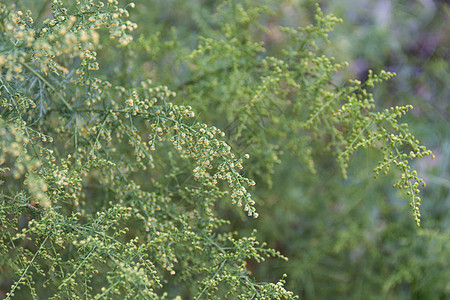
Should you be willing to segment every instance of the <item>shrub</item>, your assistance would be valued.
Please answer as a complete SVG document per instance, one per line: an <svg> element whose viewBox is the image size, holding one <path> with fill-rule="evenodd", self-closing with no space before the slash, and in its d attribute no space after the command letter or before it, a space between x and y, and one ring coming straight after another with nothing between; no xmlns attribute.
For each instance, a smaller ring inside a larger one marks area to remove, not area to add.
<svg viewBox="0 0 450 300"><path fill-rule="evenodd" d="M369 88L396 75L382 70L378 75L370 72L366 81L335 82L337 72L347 65L324 55L322 49L334 24L343 21L316 8L314 24L298 28L286 26L275 29L263 21L281 7L275 1L224 1L217 5L193 6L195 20L179 32L159 24L161 16L148 12L144 3L121 5L116 1L56 1L17 4L31 9L25 12L14 5L1 4L0 64L1 68L0 158L3 190L0 196L1 282L6 298L61 299L139 298L144 299L175 297L189 298L290 299L297 297L285 287L285 276L264 283L251 277L258 263L269 257L285 259L286 245L269 247L248 227L257 226L269 237L266 230L274 230L277 220L263 227L264 213L270 209L272 190L282 184L276 174L287 172L286 182L309 179L312 189L318 185L313 182L329 165L337 167L346 179L350 160L362 148L370 148L375 177L395 167L398 177L394 184L408 197L415 223L420 226L420 188L424 183L410 166L410 160L432 154L409 132L407 124L397 122L412 106L398 106L378 111ZM143 32L128 16L136 7L144 9L136 16L156 26ZM261 218L251 223L229 203L242 207L246 215ZM352 229L342 232L341 247L345 248ZM333 169L330 187L342 185ZM217 11L207 23L198 16ZM257 212L255 202L260 204L261 210Z"/></svg>

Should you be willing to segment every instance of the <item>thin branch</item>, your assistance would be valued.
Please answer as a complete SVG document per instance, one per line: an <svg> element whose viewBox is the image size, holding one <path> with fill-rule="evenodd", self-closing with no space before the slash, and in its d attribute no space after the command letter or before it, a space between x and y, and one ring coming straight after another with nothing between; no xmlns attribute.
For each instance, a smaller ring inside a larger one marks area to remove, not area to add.
<svg viewBox="0 0 450 300"><path fill-rule="evenodd" d="M26 68L31 72L43 82L55 93L59 96L60 100L66 105L69 110L73 111L72 107L71 106L64 98L61 93L57 91L57 89L40 74L35 70L28 65L28 64L23 63L20 65L22 65Z"/></svg>

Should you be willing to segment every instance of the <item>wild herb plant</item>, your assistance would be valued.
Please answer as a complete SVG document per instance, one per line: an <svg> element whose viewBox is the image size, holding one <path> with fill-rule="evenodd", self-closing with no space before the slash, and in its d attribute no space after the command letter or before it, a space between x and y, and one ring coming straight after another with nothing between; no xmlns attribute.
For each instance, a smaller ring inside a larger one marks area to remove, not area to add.
<svg viewBox="0 0 450 300"><path fill-rule="evenodd" d="M340 84L334 83L335 74L347 65L321 54L321 46L334 24L343 21L335 17L324 15L317 5L314 24L299 28L283 26L278 29L287 42L273 56L265 53L272 42L260 38L269 32L260 20L270 14L277 2L259 1L221 1L210 24L198 24L204 32L194 47L172 30L172 35L143 35L132 41L139 26L128 18L137 5L131 3L121 6L117 0L99 1L55 1L42 2L41 13L22 10L11 3L1 3L0 65L1 69L0 154L2 189L0 194L1 282L6 299L129 299L188 298L199 299L292 299L297 297L285 288L285 277L274 283L257 282L252 278L251 267L269 257L288 259L256 238L256 231L248 235L233 230L227 215L228 202L241 206L248 216L258 218L257 205L251 193L256 180L262 187L256 198L265 202L262 192L271 187L276 166L287 152L314 176L317 144L335 158L345 179L351 156L361 147L379 148L382 158L373 165L375 177L396 167L399 178L393 186L406 191L416 225L420 225L420 188L423 182L409 164L410 160L432 154L398 120L411 106L377 109L369 88L395 75L389 72L371 73L365 83L354 80ZM168 57L174 58L171 65L162 64ZM256 222L264 222L263 214Z"/></svg>

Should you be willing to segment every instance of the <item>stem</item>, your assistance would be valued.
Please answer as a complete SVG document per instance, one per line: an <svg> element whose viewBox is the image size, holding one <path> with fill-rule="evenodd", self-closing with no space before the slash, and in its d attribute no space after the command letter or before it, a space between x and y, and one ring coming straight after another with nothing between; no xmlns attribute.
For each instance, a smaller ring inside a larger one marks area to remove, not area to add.
<svg viewBox="0 0 450 300"><path fill-rule="evenodd" d="M49 236L47 236L41 244L39 248L35 253L33 257L26 268L22 273L20 278L16 281L15 285L11 288L11 290L8 295L6 299L10 299L12 294L19 285L22 280L27 273L29 268L33 263L37 256L40 252L41 248L43 247L47 240Z"/></svg>
<svg viewBox="0 0 450 300"><path fill-rule="evenodd" d="M68 109L72 111L73 110L71 106L64 98L56 89L52 84L45 79L42 75L37 72L32 68L28 65L24 63L20 64L22 65L26 68L31 72L43 82L55 93L59 96L60 100L65 104Z"/></svg>
<svg viewBox="0 0 450 300"><path fill-rule="evenodd" d="M216 277L227 261L227 259L224 259L220 266L216 272L213 276L211 280L212 280ZM207 283L201 292L196 298L196 299L200 299L200 298L202 295L206 290L208 286Z"/></svg>

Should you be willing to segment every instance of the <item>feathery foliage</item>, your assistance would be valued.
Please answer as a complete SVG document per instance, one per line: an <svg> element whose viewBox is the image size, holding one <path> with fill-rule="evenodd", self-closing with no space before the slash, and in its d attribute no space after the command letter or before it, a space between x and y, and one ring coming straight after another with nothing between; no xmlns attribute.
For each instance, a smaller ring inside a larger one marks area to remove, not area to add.
<svg viewBox="0 0 450 300"><path fill-rule="evenodd" d="M316 8L314 24L298 28L283 26L276 31L283 39L282 48L272 52L276 40L263 40L271 34L260 19L270 17L278 2L262 1L223 1L213 8L216 12L209 23L196 22L202 35L182 39L175 28L169 32L149 34L144 32L136 39L140 27L129 18L139 4L130 3L121 6L117 0L99 1L67 1L53 0L26 12L11 4L1 4L0 68L0 161L2 185L0 213L1 284L7 286L6 299L130 299L188 298L199 299L292 299L297 297L285 288L285 277L274 283L259 282L251 277L252 265L269 257L288 259L256 238L256 233L235 232L227 211L235 211L227 202L242 207L248 216L259 217L254 202L265 202L263 193L273 185L277 165L287 156L295 159L299 168L315 177L318 157L325 153L334 158L345 179L351 158L359 148L377 148L381 158L373 163L375 177L395 167L399 176L393 186L406 191L416 225L420 225L420 190L424 182L410 166L410 160L432 154L409 132L407 124L397 122L412 106L398 106L383 110L377 108L370 90L374 85L395 75L384 71L377 75L371 72L364 83L354 80L340 84L333 83L337 72L348 64L323 55L322 47L334 25L343 21ZM250 193L255 181L262 186L255 196ZM323 152L315 153L319 144Z"/></svg>

